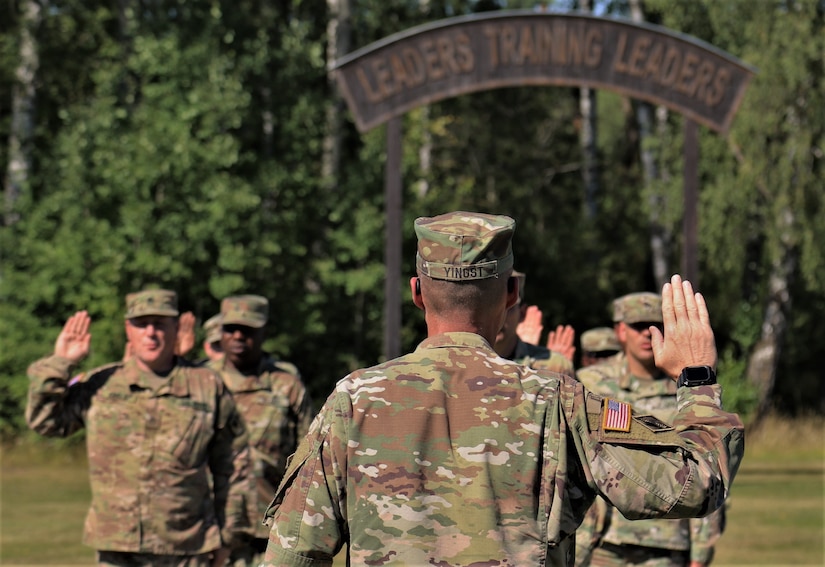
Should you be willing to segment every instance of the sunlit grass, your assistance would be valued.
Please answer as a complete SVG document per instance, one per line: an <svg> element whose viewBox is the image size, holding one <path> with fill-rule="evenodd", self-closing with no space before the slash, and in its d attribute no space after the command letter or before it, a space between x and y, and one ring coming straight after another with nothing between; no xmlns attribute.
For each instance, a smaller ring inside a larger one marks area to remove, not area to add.
<svg viewBox="0 0 825 567"><path fill-rule="evenodd" d="M825 420L819 416L795 421L767 419L758 430L749 431L746 440L746 455L735 482L729 503L727 529L718 546L713 566L825 566L825 473ZM89 494L85 456L82 452L65 444L37 443L3 451L0 502L0 565L94 565L94 552L80 543ZM339 567L346 563L340 555L334 564Z"/></svg>
<svg viewBox="0 0 825 567"><path fill-rule="evenodd" d="M93 550L81 544L83 525L90 497L85 455L62 444L45 443L11 451L3 450L0 471L0 564L39 565L89 565L94 563L95 555Z"/></svg>

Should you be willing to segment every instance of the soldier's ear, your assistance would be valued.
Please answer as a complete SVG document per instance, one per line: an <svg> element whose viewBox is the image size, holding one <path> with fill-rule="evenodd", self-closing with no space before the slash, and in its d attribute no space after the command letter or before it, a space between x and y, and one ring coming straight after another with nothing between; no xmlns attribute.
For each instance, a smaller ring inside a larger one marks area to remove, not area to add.
<svg viewBox="0 0 825 567"><path fill-rule="evenodd" d="M411 290L413 303L420 309L424 309L423 297L421 294L421 288L420 279L417 277L410 277L410 288Z"/></svg>

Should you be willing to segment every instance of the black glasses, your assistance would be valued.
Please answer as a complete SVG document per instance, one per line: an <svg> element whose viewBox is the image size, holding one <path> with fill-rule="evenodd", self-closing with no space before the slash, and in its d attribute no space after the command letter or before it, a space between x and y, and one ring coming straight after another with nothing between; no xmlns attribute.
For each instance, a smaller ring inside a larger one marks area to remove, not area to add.
<svg viewBox="0 0 825 567"><path fill-rule="evenodd" d="M222 326L222 332L232 335L238 332L245 336L250 336L259 330L249 326L237 324L227 324Z"/></svg>
<svg viewBox="0 0 825 567"><path fill-rule="evenodd" d="M659 322L637 322L633 323L626 323L627 326L631 328L638 333L644 332L649 329L649 327L653 326L657 328L661 331L663 331L663 323Z"/></svg>

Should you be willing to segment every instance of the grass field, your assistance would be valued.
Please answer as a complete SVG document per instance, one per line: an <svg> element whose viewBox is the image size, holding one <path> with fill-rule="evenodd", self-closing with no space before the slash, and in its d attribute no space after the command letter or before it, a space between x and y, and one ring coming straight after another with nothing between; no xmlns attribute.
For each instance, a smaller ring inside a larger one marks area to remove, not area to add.
<svg viewBox="0 0 825 567"><path fill-rule="evenodd" d="M746 456L736 480L729 503L727 529L717 549L713 566L823 566L825 561L825 421L820 418L795 422L769 421L757 431L748 433ZM39 443L36 448L5 449L0 457L0 565L93 565L94 552L81 545L82 527L89 496L85 459L82 453Z"/></svg>

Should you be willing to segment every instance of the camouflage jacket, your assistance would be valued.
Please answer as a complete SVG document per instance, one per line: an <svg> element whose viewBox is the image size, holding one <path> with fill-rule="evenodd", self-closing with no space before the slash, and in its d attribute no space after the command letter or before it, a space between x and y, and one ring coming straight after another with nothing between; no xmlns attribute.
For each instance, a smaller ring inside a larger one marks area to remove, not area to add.
<svg viewBox="0 0 825 567"><path fill-rule="evenodd" d="M530 368L499 357L482 337L468 333L448 333L425 339L413 353L349 375L337 384L296 452L266 516L271 529L264 565L331 565L335 554L347 543L350 564L413 565L572 565L572 536L597 493L605 494L628 518L681 517L703 514L721 505L742 457L743 425L736 415L721 411L718 385L680 391L682 407L672 427L653 431L643 421L629 420L630 432L608 431L601 424L608 405L570 376Z"/></svg>
<svg viewBox="0 0 825 567"><path fill-rule="evenodd" d="M545 347L530 344L518 339L514 353L511 359L519 364L523 364L532 368L540 368L573 376L575 373L574 364L560 353L550 350Z"/></svg>
<svg viewBox="0 0 825 567"><path fill-rule="evenodd" d="M256 486L253 510L257 538L268 538L269 529L261 521L267 508L284 473L287 458L294 453L299 442L307 432L313 416L310 398L295 365L264 356L255 375L246 375L226 366L224 359L211 363L210 367L218 371L227 387L231 392L248 431L253 465L253 475Z"/></svg>
<svg viewBox="0 0 825 567"><path fill-rule="evenodd" d="M141 370L134 361L117 363L86 373L85 379L68 387L71 365L67 359L52 355L29 366L30 383L26 416L30 428L43 435L65 437L85 427L92 501L84 529L84 542L95 549L173 555L203 554L224 545L231 546L251 536L252 528L246 498L251 489L249 452L246 432L231 396L212 370L190 367L181 359L169 375L162 377Z"/></svg>
<svg viewBox="0 0 825 567"><path fill-rule="evenodd" d="M577 533L577 565L587 565L591 551L602 541L618 545L627 544L661 549L690 550L691 560L706 564L710 562L713 552L713 547L723 530L722 509L703 518L668 520L654 519L639 521L630 521L614 510L605 502L597 501ZM652 415L661 420L670 423L677 417L677 387L675 382L663 374L651 379L641 379L629 373L625 355L612 356L607 363L581 368L577 373L577 377L588 390L603 396L631 403L636 411Z"/></svg>

